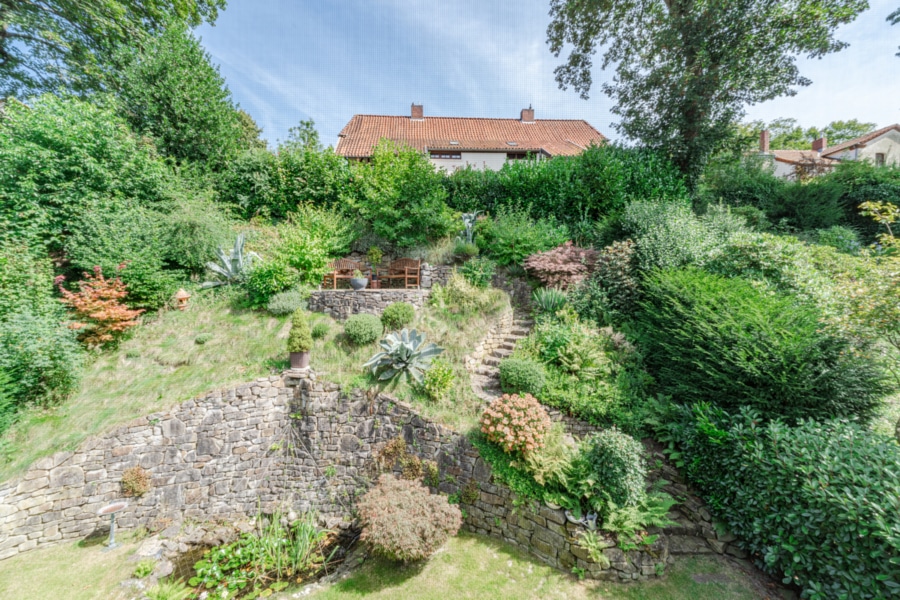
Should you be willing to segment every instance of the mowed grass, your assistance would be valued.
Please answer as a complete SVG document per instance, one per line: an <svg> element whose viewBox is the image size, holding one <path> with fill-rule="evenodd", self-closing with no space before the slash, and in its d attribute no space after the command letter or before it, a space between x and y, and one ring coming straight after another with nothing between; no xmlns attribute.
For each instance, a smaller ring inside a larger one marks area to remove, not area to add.
<svg viewBox="0 0 900 600"><path fill-rule="evenodd" d="M72 450L88 436L95 435L140 416L165 409L209 391L279 372L287 365L285 343L289 328L288 317L275 318L263 312L235 308L230 292L210 290L194 293L190 307L184 312L176 310L163 311L136 329L133 335L116 349L102 352L91 357L85 367L79 392L67 401L53 408L27 410L22 414L19 422L4 435L6 461L0 467L0 481L13 477L38 458L63 450ZM202 345L195 341L200 334L208 334L211 338Z"/></svg>
<svg viewBox="0 0 900 600"><path fill-rule="evenodd" d="M401 600L500 599L520 600L533 599L711 600L750 600L764 597L753 580L738 569L718 557L679 558L664 578L652 581L626 584L583 581L541 563L515 548L497 540L464 533L452 539L426 563L404 566L380 559L370 559L346 578L310 596L316 600L354 600L360 598ZM276 598L286 600L293 597L293 592L286 592Z"/></svg>

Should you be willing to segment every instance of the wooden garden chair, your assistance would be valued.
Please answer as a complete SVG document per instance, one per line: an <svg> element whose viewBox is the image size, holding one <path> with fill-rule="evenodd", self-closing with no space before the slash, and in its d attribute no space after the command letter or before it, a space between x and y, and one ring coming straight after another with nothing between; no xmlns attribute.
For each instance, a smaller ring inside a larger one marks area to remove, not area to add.
<svg viewBox="0 0 900 600"><path fill-rule="evenodd" d="M340 259L331 262L328 266L332 271L324 276L322 287L325 288L329 287L329 281L331 289L337 289L337 283L339 279L343 279L350 280L353 276L353 272L357 270L362 271L362 265L360 262L347 259Z"/></svg>
<svg viewBox="0 0 900 600"><path fill-rule="evenodd" d="M412 289L419 288L420 282L420 277L421 259L400 258L391 262L387 270L379 274L380 280L401 281L406 289Z"/></svg>

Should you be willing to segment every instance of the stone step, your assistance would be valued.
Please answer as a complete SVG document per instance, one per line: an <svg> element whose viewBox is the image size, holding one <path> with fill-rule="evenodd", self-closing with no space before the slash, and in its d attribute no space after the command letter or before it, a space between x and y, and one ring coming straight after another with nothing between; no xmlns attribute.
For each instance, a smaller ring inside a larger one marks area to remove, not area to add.
<svg viewBox="0 0 900 600"><path fill-rule="evenodd" d="M526 337L529 333L530 329L520 328L514 328L510 330L508 335L518 337L516 338Z"/></svg>
<svg viewBox="0 0 900 600"><path fill-rule="evenodd" d="M511 355L513 351L512 349L499 348L492 351L491 356L501 358L505 358Z"/></svg>
<svg viewBox="0 0 900 600"><path fill-rule="evenodd" d="M508 338L498 345L498 349L502 349L512 351L515 349L515 341L510 342Z"/></svg>
<svg viewBox="0 0 900 600"><path fill-rule="evenodd" d="M497 377L499 373L497 368L492 366L486 365L482 365L476 370L476 374L484 377L488 377L492 378Z"/></svg>
<svg viewBox="0 0 900 600"><path fill-rule="evenodd" d="M485 365L497 367L502 359L495 356L488 356L483 359L483 365Z"/></svg>

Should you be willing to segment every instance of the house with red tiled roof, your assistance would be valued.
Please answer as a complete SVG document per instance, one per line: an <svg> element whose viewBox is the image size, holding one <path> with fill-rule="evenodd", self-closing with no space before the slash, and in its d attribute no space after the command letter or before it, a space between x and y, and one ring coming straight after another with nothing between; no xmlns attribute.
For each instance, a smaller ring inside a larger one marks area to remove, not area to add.
<svg viewBox="0 0 900 600"><path fill-rule="evenodd" d="M830 171L836 165L843 161L852 160L867 160L876 165L900 165L900 124L894 124L831 147L827 147L827 139L823 137L813 142L810 150L769 150L769 131L762 131L760 137L760 154L772 157L774 161L775 175L789 179L805 178Z"/></svg>
<svg viewBox="0 0 900 600"><path fill-rule="evenodd" d="M355 115L341 131L335 152L351 160L370 160L375 147L382 138L412 147L428 155L432 163L443 170L451 171L468 166L478 169L498 169L508 162L531 157L538 160L561 156L578 155L590 146L604 143L607 139L585 120L535 119L533 108L522 109L519 119L450 117L425 117L423 105L413 103L409 116Z"/></svg>

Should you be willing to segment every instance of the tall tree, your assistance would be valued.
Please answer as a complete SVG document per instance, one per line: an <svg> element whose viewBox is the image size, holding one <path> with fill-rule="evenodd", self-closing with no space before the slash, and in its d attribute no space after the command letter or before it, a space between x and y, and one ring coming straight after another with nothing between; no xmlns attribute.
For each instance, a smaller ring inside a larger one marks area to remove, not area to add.
<svg viewBox="0 0 900 600"><path fill-rule="evenodd" d="M287 141L282 144L283 147L294 148L303 148L318 151L322 150L322 147L319 134L315 126L314 120L310 119L308 120L301 120L297 126L289 128Z"/></svg>
<svg viewBox="0 0 900 600"><path fill-rule="evenodd" d="M892 25L896 25L896 24L900 23L900 7L894 11L888 16L886 20ZM896 52L896 56L900 57L900 52ZM900 427L900 424L897 425Z"/></svg>
<svg viewBox="0 0 900 600"><path fill-rule="evenodd" d="M873 131L877 127L876 123L861 122L856 119L844 120L830 122L825 128L821 130L821 134L827 138L829 145L836 145L867 134Z"/></svg>
<svg viewBox="0 0 900 600"><path fill-rule="evenodd" d="M568 61L555 69L556 79L562 89L572 86L586 99L592 86L593 55L601 49L603 69L615 65L615 76L600 88L615 101L613 112L622 118L617 128L624 136L667 151L682 171L694 180L711 151L731 134L746 105L796 93L796 88L812 83L800 74L796 64L798 54L818 58L847 46L832 35L839 25L850 22L869 5L866 0L726 0L550 0L551 23L548 28L548 43L555 56L569 48Z"/></svg>
<svg viewBox="0 0 900 600"><path fill-rule="evenodd" d="M162 35L149 41L142 50L129 50L129 55L121 59L126 66L121 70L119 92L126 117L136 131L150 135L154 138L161 152L180 161L191 161L216 169L238 152L243 142L248 140L244 122L219 71L201 45L184 24L172 24Z"/></svg>
<svg viewBox="0 0 900 600"><path fill-rule="evenodd" d="M0 4L0 96L23 95L63 88L78 92L101 88L107 62L120 44L138 44L147 37L159 34L173 17L197 26L204 21L213 22L227 0L3 0Z"/></svg>

